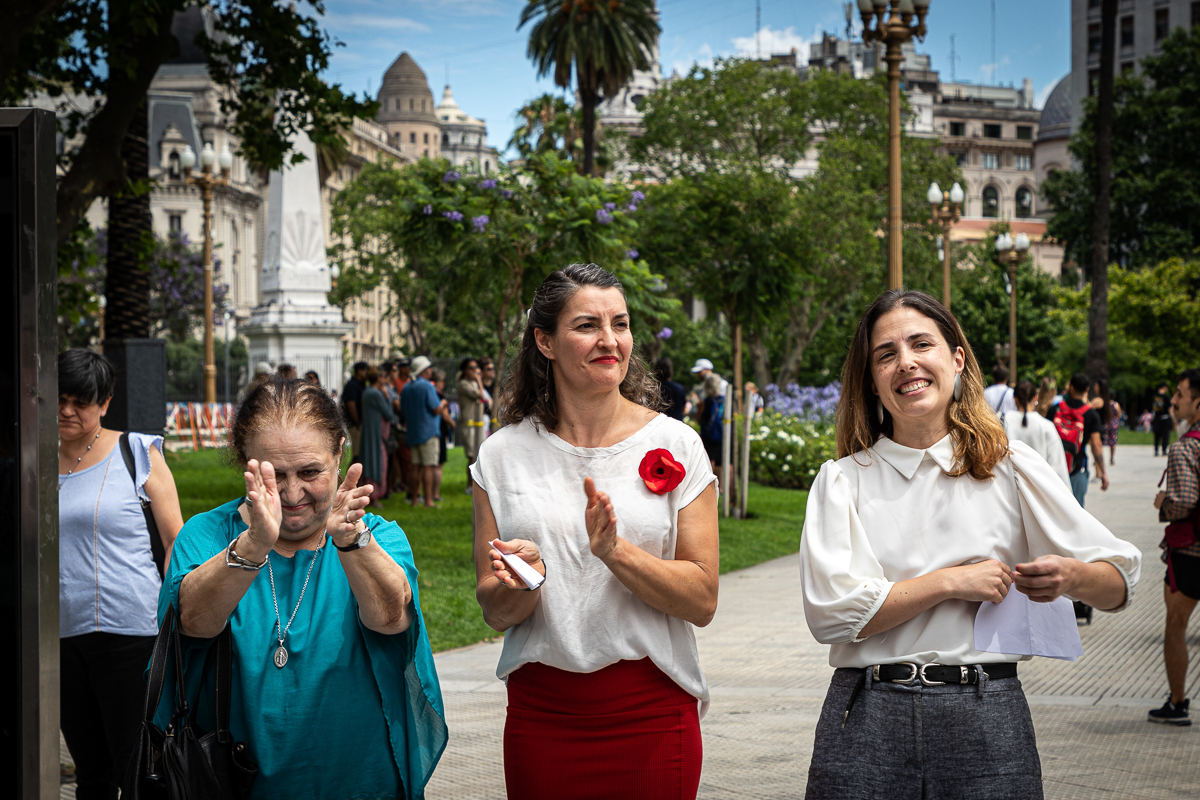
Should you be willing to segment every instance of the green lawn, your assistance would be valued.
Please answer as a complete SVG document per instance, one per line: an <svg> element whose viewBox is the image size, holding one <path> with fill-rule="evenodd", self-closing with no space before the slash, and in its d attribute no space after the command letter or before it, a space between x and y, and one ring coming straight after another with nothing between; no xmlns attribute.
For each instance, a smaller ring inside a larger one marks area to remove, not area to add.
<svg viewBox="0 0 1200 800"><path fill-rule="evenodd" d="M1147 445L1152 446L1154 442L1154 433L1146 431L1135 431L1122 427L1118 433L1118 445ZM1176 438L1173 432L1170 436L1169 442L1173 442Z"/></svg>
<svg viewBox="0 0 1200 800"><path fill-rule="evenodd" d="M410 508L399 495L385 500L381 515L396 522L406 531L418 566L422 608L434 652L471 644L500 635L486 626L474 596L475 577L472 559L471 500L466 494L465 457L460 449L450 450L442 492L443 502L440 509ZM721 573L742 568L798 551L807 492L769 488L751 484L748 520L721 519ZM178 487L184 520L245 493L240 470L228 463L224 451L210 450L167 454Z"/></svg>

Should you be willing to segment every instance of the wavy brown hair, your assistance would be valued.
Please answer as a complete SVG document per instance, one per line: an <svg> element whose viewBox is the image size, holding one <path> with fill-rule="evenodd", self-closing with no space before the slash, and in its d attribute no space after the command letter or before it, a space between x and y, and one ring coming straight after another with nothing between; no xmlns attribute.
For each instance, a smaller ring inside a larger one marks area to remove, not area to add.
<svg viewBox="0 0 1200 800"><path fill-rule="evenodd" d="M501 422L507 425L516 424L529 417L553 432L559 423L556 390L551 362L538 349L534 333L537 328L551 336L556 332L564 308L577 291L584 287L617 288L624 295L623 287L615 276L595 264L573 264L550 274L535 293L521 345L512 370L503 382L499 400ZM659 385L638 355L635 348L630 354L627 373L619 388L623 397L652 410L659 410L662 405Z"/></svg>
<svg viewBox="0 0 1200 800"><path fill-rule="evenodd" d="M836 435L839 458L866 451L882 436L893 435L892 416L885 411L883 423L879 421L871 371L871 338L875 324L883 315L900 308L910 308L929 318L937 325L951 352L961 346L964 352L964 368L961 374L962 395L960 401L952 401L947 411L947 423L953 436L956 467L947 474L953 478L967 473L976 480L991 479L994 466L1008 453L1007 435L999 419L984 400L984 383L980 368L957 320L933 297L923 292L908 290L891 290L880 295L859 321L842 372L842 392L837 411Z"/></svg>

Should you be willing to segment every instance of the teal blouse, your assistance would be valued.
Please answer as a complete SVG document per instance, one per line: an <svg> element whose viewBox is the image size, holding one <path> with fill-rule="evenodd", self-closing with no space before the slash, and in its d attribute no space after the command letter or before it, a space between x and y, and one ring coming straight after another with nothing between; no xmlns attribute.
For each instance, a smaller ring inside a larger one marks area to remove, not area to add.
<svg viewBox="0 0 1200 800"><path fill-rule="evenodd" d="M271 563L282 625L297 611L284 640L289 657L284 668L276 668L272 657L278 645L275 608L268 569L261 570L232 614L233 654L230 730L237 741L246 741L259 769L250 797L254 800L344 800L350 798L419 798L446 745L447 733L440 689L419 604L417 573L405 534L395 523L370 514L364 518L377 542L404 568L413 593L414 621L407 631L390 637L369 630L358 620L358 607L335 548L328 541L320 548L287 558L272 554ZM241 498L190 519L178 536L159 600L159 621L170 603L178 610L178 589L185 576L227 546L246 526L238 513ZM198 724L207 731L213 726L212 676L202 682L206 651L212 640L183 637L185 679L192 699L201 691ZM174 698L165 692L156 721L164 726L174 708ZM307 589L300 595L311 566Z"/></svg>

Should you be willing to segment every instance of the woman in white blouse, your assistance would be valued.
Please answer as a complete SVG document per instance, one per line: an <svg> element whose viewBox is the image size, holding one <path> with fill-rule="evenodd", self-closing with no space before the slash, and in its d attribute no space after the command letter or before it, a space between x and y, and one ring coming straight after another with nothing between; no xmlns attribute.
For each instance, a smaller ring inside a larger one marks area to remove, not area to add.
<svg viewBox="0 0 1200 800"><path fill-rule="evenodd" d="M484 441L471 471L475 506L477 597L489 626L506 633L497 675L507 683L508 707L504 738L505 781L509 798L695 798L703 755L698 722L709 702L692 628L706 625L715 613L718 584L718 534L715 480L699 437L689 426L657 412L658 386L634 353L629 314L619 281L597 265L573 265L550 275L535 294L520 352L498 400L505 426ZM502 557L519 557L546 579L532 591Z"/></svg>
<svg viewBox="0 0 1200 800"><path fill-rule="evenodd" d="M1001 603L1013 586L1037 603L1068 595L1108 611L1126 607L1139 572L1140 554L1084 511L1047 463L1023 443L1008 441L997 415L984 403L982 375L958 322L935 299L923 293L897 290L880 295L859 323L843 371L837 426L839 461L825 463L811 490L800 553L806 621L817 640L831 644L830 662L836 669L817 728L807 798L1041 798L1041 776L1031 720L1015 669L1022 656L976 650L972 624L981 602Z"/></svg>
<svg viewBox="0 0 1200 800"><path fill-rule="evenodd" d="M1028 445L1046 461L1066 486L1070 487L1070 480L1067 470L1063 443L1054 424L1037 412L1038 394L1032 383L1026 379L1018 382L1014 390L1014 402L1018 411L1003 413L1001 417L1007 435L1010 441L1019 441Z"/></svg>

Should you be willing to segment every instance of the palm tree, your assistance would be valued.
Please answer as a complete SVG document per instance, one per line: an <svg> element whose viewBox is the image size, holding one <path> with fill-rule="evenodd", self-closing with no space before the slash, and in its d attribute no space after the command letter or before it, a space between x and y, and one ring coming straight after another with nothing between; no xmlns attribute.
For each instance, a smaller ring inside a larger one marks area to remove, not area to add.
<svg viewBox="0 0 1200 800"><path fill-rule="evenodd" d="M527 56L537 64L539 78L552 73L556 85L569 89L574 68L582 113L583 175L593 174L595 146L595 111L602 94L607 97L615 95L629 80L636 69L650 69L649 53L654 49L660 29L653 0L530 0L521 15L518 30L533 18L538 18L530 33Z"/></svg>

